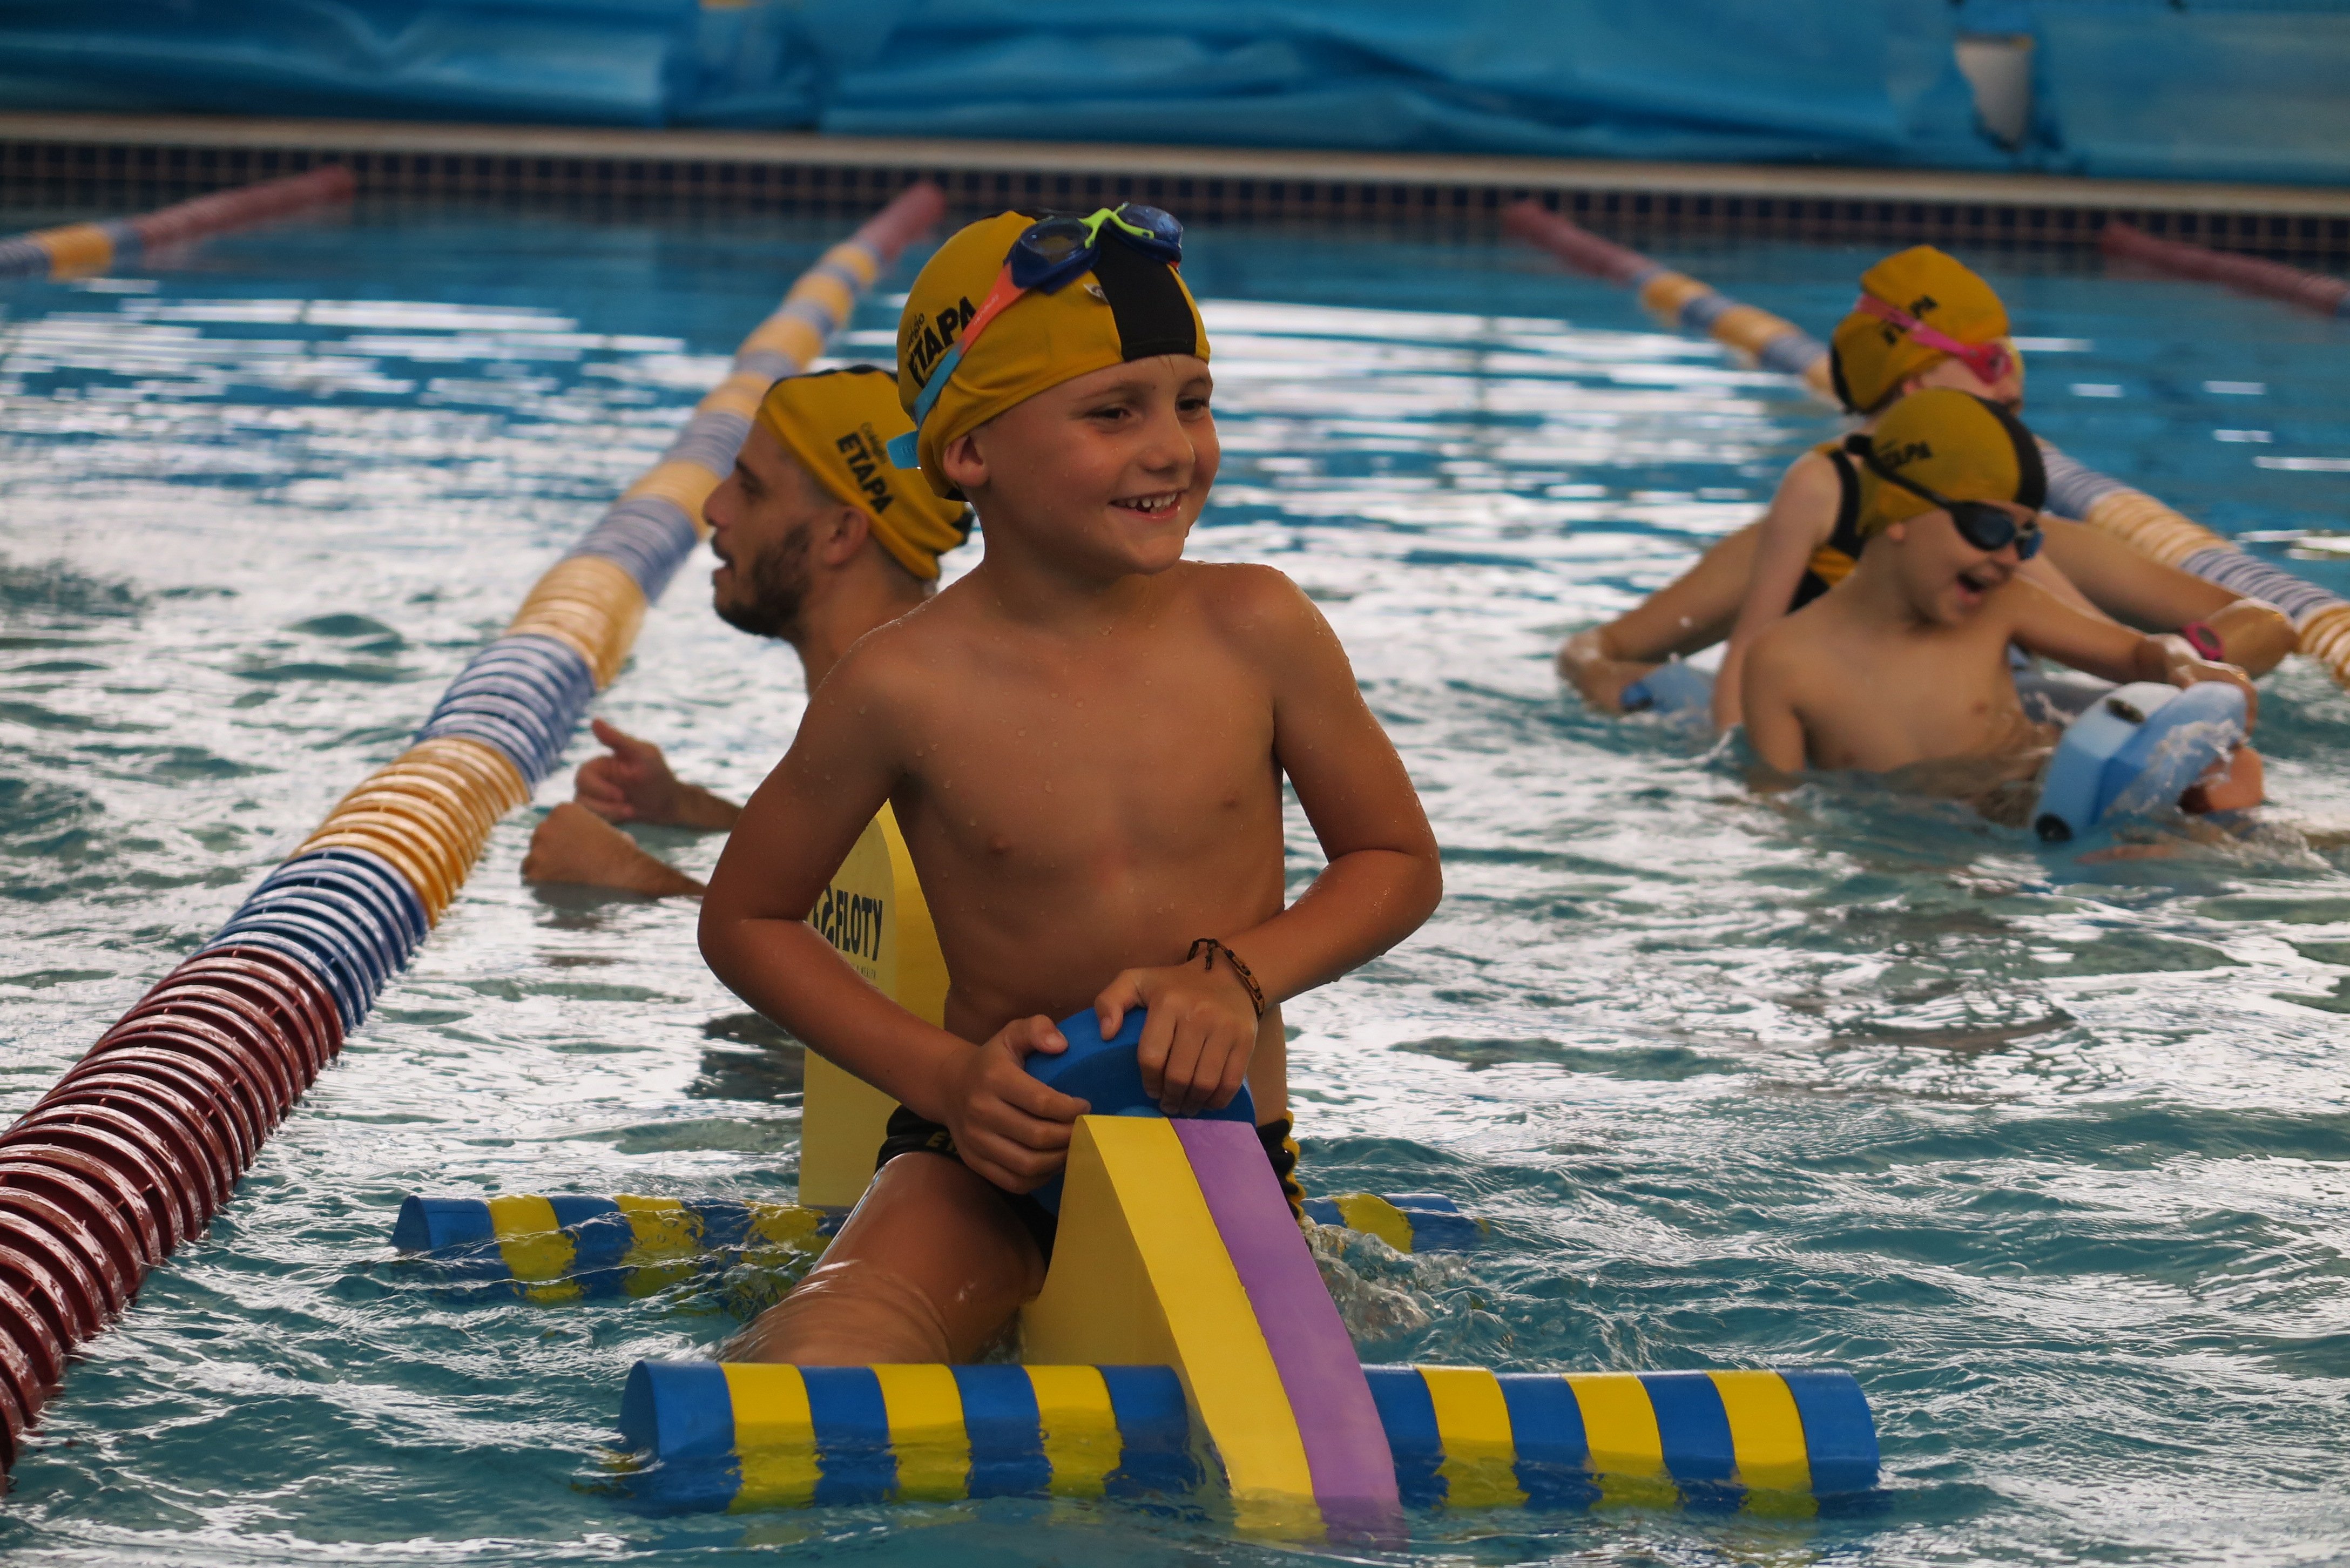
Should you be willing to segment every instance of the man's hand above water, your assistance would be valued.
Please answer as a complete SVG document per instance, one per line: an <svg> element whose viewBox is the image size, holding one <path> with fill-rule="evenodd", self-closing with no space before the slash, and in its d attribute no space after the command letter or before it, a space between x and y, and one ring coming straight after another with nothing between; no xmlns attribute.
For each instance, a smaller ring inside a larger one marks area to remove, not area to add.
<svg viewBox="0 0 2350 1568"><path fill-rule="evenodd" d="M593 732L609 750L582 764L575 777L575 797L577 803L610 823L632 822L712 830L732 829L741 809L703 789L678 781L658 746L631 735L602 719L592 720Z"/></svg>

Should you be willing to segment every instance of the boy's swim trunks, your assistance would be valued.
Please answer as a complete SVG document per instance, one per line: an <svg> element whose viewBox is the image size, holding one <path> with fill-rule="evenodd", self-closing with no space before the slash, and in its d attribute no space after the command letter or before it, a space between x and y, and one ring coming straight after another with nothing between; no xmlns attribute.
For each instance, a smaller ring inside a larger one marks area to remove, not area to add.
<svg viewBox="0 0 2350 1568"><path fill-rule="evenodd" d="M922 1151L956 1158L957 1153L950 1129L941 1124L924 1118L901 1106L893 1110L877 1157L876 1171L899 1155ZM1302 1219L1305 1192L1295 1175L1299 1151L1291 1135L1292 1122L1286 1117L1257 1126L1256 1132L1294 1213ZM1049 1262L1057 1229L1057 1216L1029 1195L999 1190L999 1195L1036 1243Z"/></svg>

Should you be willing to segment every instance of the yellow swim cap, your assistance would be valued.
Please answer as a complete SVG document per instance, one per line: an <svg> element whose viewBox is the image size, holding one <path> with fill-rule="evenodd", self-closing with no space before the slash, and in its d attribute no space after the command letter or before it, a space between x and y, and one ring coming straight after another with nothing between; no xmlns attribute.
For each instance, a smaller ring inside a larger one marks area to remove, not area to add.
<svg viewBox="0 0 2350 1568"><path fill-rule="evenodd" d="M1870 434L1848 437L1847 447L1861 457L1862 491L1856 526L1865 535L1936 509L1936 503L1887 478L1907 481L1954 501L2016 502L2037 512L2047 498L2045 471L2036 440L2013 415L1995 403L1954 389L1929 388L1900 400Z"/></svg>
<svg viewBox="0 0 2350 1568"><path fill-rule="evenodd" d="M1052 292L1031 290L1003 309L957 364L920 427L917 459L931 488L942 496L958 495L939 465L944 445L1014 406L1064 381L1135 359L1172 353L1209 358L1209 342L1195 305L1175 267L1105 234L1091 269ZM993 288L1014 243L1038 220L1038 214L1007 212L965 227L941 245L915 280L902 312L898 337L899 400L910 418L929 380Z"/></svg>
<svg viewBox="0 0 2350 1568"><path fill-rule="evenodd" d="M1841 322L1832 337L1831 370L1835 390L1849 410L1863 414L1875 412L1893 397L1903 381L1950 356L1950 348L1922 343L1908 326L1870 312L1870 300L1921 325L1929 333L1967 347L1996 345L2010 335L2009 317L1999 296L1979 275L1940 250L1921 244L1883 260L1862 275L1863 303Z"/></svg>
<svg viewBox="0 0 2350 1568"><path fill-rule="evenodd" d="M782 379L770 387L758 410L758 420L836 499L866 512L875 541L911 574L926 581L940 576L940 556L967 541L972 525L969 507L944 500L890 463L886 452L887 441L912 429L898 401L891 375L877 367L860 366Z"/></svg>

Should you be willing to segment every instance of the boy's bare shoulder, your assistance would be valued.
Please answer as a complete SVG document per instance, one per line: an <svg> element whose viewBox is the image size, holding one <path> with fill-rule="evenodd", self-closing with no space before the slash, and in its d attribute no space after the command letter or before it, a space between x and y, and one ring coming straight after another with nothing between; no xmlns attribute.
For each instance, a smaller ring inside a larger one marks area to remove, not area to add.
<svg viewBox="0 0 2350 1568"><path fill-rule="evenodd" d="M1747 655L1749 671L1768 677L1790 691L1799 687L1823 659L1824 618L1815 613L1817 602L1773 622L1757 637Z"/></svg>
<svg viewBox="0 0 2350 1568"><path fill-rule="evenodd" d="M897 698L912 699L938 689L937 670L958 666L941 658L957 636L952 614L942 617L937 613L943 594L865 633L843 654L820 688L830 699L853 699L864 709L879 703L884 712Z"/></svg>
<svg viewBox="0 0 2350 1568"><path fill-rule="evenodd" d="M1329 637L1328 626L1303 590L1284 574L1273 567L1256 564L1185 562L1179 568L1182 590L1196 603L1211 625L1239 646L1272 649L1290 645L1298 638Z"/></svg>
<svg viewBox="0 0 2350 1568"><path fill-rule="evenodd" d="M1802 651L1818 642L1821 633L1820 618L1814 614L1813 604L1777 619L1756 637L1751 657L1778 659L1801 657Z"/></svg>

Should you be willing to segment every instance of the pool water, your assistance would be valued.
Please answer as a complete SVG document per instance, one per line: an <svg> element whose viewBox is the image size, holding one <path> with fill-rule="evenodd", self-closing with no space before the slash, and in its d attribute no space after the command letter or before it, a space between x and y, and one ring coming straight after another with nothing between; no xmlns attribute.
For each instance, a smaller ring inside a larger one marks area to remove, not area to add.
<svg viewBox="0 0 2350 1568"><path fill-rule="evenodd" d="M1648 324L1627 297L1518 249L1238 231L1200 233L1188 268L1212 329L1225 467L1197 553L1277 564L1322 604L1419 783L1447 853L1446 903L1402 949L1288 1010L1307 1179L1318 1190L1438 1190L1491 1219L1493 1245L1449 1262L1347 1248L1346 1297L1366 1357L1535 1369L1826 1362L1852 1366L1876 1406L1887 1462L1882 1495L1811 1521L1665 1512L1426 1514L1399 1561L2315 1562L2350 1556L2350 1089L2342 1050L2350 986L2350 699L2299 660L2264 684L2261 737L2276 805L2255 833L2154 862L2083 866L1946 807L1826 787L1764 804L1702 738L1586 713L1550 673L1560 637L1614 614L1755 513L1786 461L1835 426L1789 385ZM515 219L427 208L224 239L163 270L0 296L0 1111L29 1102L410 729L547 563L639 469L834 225ZM787 1196L798 1129L796 1050L743 1011L697 961L691 906L525 889L516 872L536 810L503 824L460 903L249 1173L236 1199L82 1355L0 1507L0 1550L17 1562L736 1563L791 1552L885 1563L1274 1562L1296 1553L1240 1540L1210 1515L1018 1501L653 1521L608 1496L598 1459L631 1360L709 1351L776 1282L747 1276L559 1309L453 1292L388 1247L400 1197L520 1190ZM2350 589L2350 327L2196 287L1988 259L2032 348L2032 421L2061 444L2337 589ZM698 568L681 575L599 712L667 748L681 774L740 798L786 744L804 699L795 661L710 617ZM1871 253L1786 246L1666 258L1822 331ZM887 287L837 348L887 358ZM654 848L705 869L716 840L650 831ZM1292 871L1311 876L1310 836L1294 818Z"/></svg>

